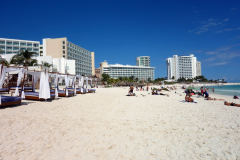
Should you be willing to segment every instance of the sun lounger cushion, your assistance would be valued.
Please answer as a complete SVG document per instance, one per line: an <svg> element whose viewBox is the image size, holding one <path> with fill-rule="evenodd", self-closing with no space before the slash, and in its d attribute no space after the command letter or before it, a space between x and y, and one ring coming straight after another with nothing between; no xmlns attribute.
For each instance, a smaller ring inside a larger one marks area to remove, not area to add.
<svg viewBox="0 0 240 160"><path fill-rule="evenodd" d="M58 90L58 93L63 94L65 94L65 91L63 90ZM68 94L74 94L74 92L68 90ZM50 90L50 92L55 92L55 90Z"/></svg>
<svg viewBox="0 0 240 160"><path fill-rule="evenodd" d="M16 87L8 87L13 90L14 89L16 89ZM18 87L19 91L22 87Z"/></svg>
<svg viewBox="0 0 240 160"><path fill-rule="evenodd" d="M39 97L39 92L24 92L26 97L27 96ZM56 97L54 96L56 95L51 93L50 96L52 97Z"/></svg>
<svg viewBox="0 0 240 160"><path fill-rule="evenodd" d="M1 88L0 91L9 91L9 89L7 88Z"/></svg>
<svg viewBox="0 0 240 160"><path fill-rule="evenodd" d="M65 94L65 91L63 90L58 90L58 93ZM74 94L74 92L68 90L68 94Z"/></svg>
<svg viewBox="0 0 240 160"><path fill-rule="evenodd" d="M24 87L24 90L32 90L34 88L32 87Z"/></svg>
<svg viewBox="0 0 240 160"><path fill-rule="evenodd" d="M15 97L5 96L1 96L1 102L3 103L16 101L20 101L21 99L21 97Z"/></svg>

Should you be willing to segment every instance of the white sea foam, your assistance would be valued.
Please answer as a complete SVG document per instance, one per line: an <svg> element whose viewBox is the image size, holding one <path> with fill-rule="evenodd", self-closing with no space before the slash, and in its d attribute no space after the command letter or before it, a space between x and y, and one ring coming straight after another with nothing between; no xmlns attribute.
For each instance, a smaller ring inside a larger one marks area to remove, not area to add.
<svg viewBox="0 0 240 160"><path fill-rule="evenodd" d="M216 91L220 91L223 92L221 91L228 92L236 92L240 93L240 91L238 90L218 90Z"/></svg>

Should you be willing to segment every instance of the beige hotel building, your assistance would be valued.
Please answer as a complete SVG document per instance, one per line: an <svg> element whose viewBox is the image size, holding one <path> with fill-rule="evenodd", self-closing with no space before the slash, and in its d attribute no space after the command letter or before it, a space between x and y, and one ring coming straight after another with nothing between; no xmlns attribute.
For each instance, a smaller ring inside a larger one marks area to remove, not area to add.
<svg viewBox="0 0 240 160"><path fill-rule="evenodd" d="M44 44L40 45L40 56L52 56L53 60L55 58L64 58L68 60L75 60L75 74L79 75L90 76L95 75L95 69L94 52L91 52L73 43L68 41L67 38L63 37L65 38L58 38L54 39L50 38L43 39L43 43Z"/></svg>

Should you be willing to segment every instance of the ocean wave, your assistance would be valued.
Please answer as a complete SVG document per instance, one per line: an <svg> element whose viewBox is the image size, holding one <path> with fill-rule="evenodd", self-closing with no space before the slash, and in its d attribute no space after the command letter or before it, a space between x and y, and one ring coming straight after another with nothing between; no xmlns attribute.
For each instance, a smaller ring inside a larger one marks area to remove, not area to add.
<svg viewBox="0 0 240 160"><path fill-rule="evenodd" d="M236 92L240 93L240 91L236 90L217 90L215 91L219 91L223 92L221 91L228 92Z"/></svg>

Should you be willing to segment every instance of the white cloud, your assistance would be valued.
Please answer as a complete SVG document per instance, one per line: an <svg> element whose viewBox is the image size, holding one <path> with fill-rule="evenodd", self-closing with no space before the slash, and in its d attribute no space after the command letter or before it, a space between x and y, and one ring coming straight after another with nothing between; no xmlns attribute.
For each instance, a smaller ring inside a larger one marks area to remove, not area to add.
<svg viewBox="0 0 240 160"><path fill-rule="evenodd" d="M240 51L238 46L240 46L240 44L236 44L232 45L226 46L216 49L215 51L211 51L205 52L207 58L204 60L201 61L206 63L204 64L210 66L215 66L224 65L231 62L234 59L236 59L240 57ZM235 47L237 48L234 48Z"/></svg>
<svg viewBox="0 0 240 160"><path fill-rule="evenodd" d="M187 31L190 33L191 32L198 34L200 34L206 32L211 31L211 30L216 32L217 33L221 33L222 31L223 30L216 31L216 29L222 28L227 21L229 21L229 18L227 18L221 21L216 20L216 19L211 18L206 21L199 22L199 24L202 26L199 26L196 28L192 30ZM226 31L230 31L232 29L226 29Z"/></svg>
<svg viewBox="0 0 240 160"><path fill-rule="evenodd" d="M213 51L209 52L206 52L207 55L211 55L219 53L218 51Z"/></svg>
<svg viewBox="0 0 240 160"><path fill-rule="evenodd" d="M240 28L232 29L234 28L228 28L214 32L217 33L221 33L225 31L228 32L238 30L240 30Z"/></svg>
<svg viewBox="0 0 240 160"><path fill-rule="evenodd" d="M216 66L225 65L229 62L219 62L221 63L216 63L209 65L212 66Z"/></svg>
<svg viewBox="0 0 240 160"><path fill-rule="evenodd" d="M212 57L202 60L202 62L211 62L216 60L216 58L215 57Z"/></svg>
<svg viewBox="0 0 240 160"><path fill-rule="evenodd" d="M240 36L237 36L234 38L229 39L232 40L240 39Z"/></svg>
<svg viewBox="0 0 240 160"><path fill-rule="evenodd" d="M237 57L240 57L240 52L238 51L239 52L233 51L231 52L229 52L221 54L220 54L216 57L223 60L230 60Z"/></svg>
<svg viewBox="0 0 240 160"><path fill-rule="evenodd" d="M231 28L229 29L224 29L224 31L231 31L235 30Z"/></svg>
<svg viewBox="0 0 240 160"><path fill-rule="evenodd" d="M229 18L227 18L223 20L225 22L229 21Z"/></svg>
<svg viewBox="0 0 240 160"><path fill-rule="evenodd" d="M231 46L222 47L219 49L217 50L222 51L226 51L232 48L233 47L235 47L231 45Z"/></svg>

